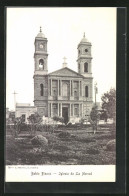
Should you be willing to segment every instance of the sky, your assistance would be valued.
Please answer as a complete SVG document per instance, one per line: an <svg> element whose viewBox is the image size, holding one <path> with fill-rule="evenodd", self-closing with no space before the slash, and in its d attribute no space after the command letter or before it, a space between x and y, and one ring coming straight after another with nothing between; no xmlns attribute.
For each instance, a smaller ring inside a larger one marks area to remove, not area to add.
<svg viewBox="0 0 129 196"><path fill-rule="evenodd" d="M62 68L62 66L64 55L67 59L67 67L77 72L77 46L83 37L84 32L87 39L92 45L92 63L93 85L96 81L98 87L97 102L101 102L101 96L112 88L116 88L116 8L80 8L82 7L74 8L53 8L51 7L47 8L43 7L43 8L8 7L7 9L6 32L6 105L10 110L14 110L14 91L17 93L16 98L16 103L29 103L33 106L34 92L33 76L34 74L34 40L39 32L41 25L43 33L48 40L48 73ZM94 88L93 90L93 102L94 100Z"/></svg>

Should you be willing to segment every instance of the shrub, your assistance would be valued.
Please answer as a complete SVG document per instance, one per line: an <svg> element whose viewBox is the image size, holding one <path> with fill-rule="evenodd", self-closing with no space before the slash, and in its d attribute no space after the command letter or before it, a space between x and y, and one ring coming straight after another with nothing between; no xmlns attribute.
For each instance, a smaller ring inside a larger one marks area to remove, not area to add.
<svg viewBox="0 0 129 196"><path fill-rule="evenodd" d="M53 121L54 119L57 123L58 122L64 123L64 118L62 117L60 117L56 115L56 116L53 117Z"/></svg>
<svg viewBox="0 0 129 196"><path fill-rule="evenodd" d="M106 148L107 146L107 150L114 151L116 150L116 140L114 139L115 140L111 140L107 143Z"/></svg>
<svg viewBox="0 0 129 196"><path fill-rule="evenodd" d="M100 117L100 115L98 111L98 106L94 105L92 108L90 115L90 123L93 129L94 135L96 133L97 129L97 122L99 121Z"/></svg>
<svg viewBox="0 0 129 196"><path fill-rule="evenodd" d="M42 122L42 118L37 112L33 114L32 114L28 117L28 121L30 125L30 131L31 135L35 135L36 132L38 128Z"/></svg>
<svg viewBox="0 0 129 196"><path fill-rule="evenodd" d="M25 123L21 123L20 127L20 131L27 131L28 129L28 125Z"/></svg>
<svg viewBox="0 0 129 196"><path fill-rule="evenodd" d="M37 132L38 131L42 132L47 131L47 125L45 124L39 124L37 128Z"/></svg>
<svg viewBox="0 0 129 196"><path fill-rule="evenodd" d="M72 125L72 123L70 121L67 125L67 127L71 127Z"/></svg>
<svg viewBox="0 0 129 196"><path fill-rule="evenodd" d="M53 132L57 130L58 129L58 125L54 124L50 124L52 125L48 125L47 128L47 132Z"/></svg>
<svg viewBox="0 0 129 196"><path fill-rule="evenodd" d="M91 149L87 149L87 153L90 154L95 154L93 155L98 154L100 153L98 149L94 148L89 148Z"/></svg>
<svg viewBox="0 0 129 196"><path fill-rule="evenodd" d="M59 139L60 138L69 138L71 136L69 132L65 131L64 131L58 134Z"/></svg>
<svg viewBox="0 0 129 196"><path fill-rule="evenodd" d="M42 135L38 135L36 136L31 139L31 143L34 145L47 146L48 144L48 140L44 137Z"/></svg>
<svg viewBox="0 0 129 196"><path fill-rule="evenodd" d="M58 125L54 124L40 124L37 129L37 131L44 132L50 132L51 133L55 131L56 129L57 131Z"/></svg>

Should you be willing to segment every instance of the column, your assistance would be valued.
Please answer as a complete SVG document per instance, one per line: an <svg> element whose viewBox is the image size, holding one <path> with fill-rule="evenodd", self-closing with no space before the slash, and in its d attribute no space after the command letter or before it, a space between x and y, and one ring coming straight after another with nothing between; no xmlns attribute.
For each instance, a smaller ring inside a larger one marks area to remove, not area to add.
<svg viewBox="0 0 129 196"><path fill-rule="evenodd" d="M73 80L72 79L72 96L74 96L74 89L73 91L74 87L73 85L74 85Z"/></svg>
<svg viewBox="0 0 129 196"><path fill-rule="evenodd" d="M51 118L52 116L52 102L51 104Z"/></svg>
<svg viewBox="0 0 129 196"><path fill-rule="evenodd" d="M50 84L50 97L51 95L51 79L49 80Z"/></svg>
<svg viewBox="0 0 129 196"><path fill-rule="evenodd" d="M73 105L73 117L74 115L74 103Z"/></svg>
<svg viewBox="0 0 129 196"><path fill-rule="evenodd" d="M61 118L62 116L62 103L60 104L61 112Z"/></svg>
<svg viewBox="0 0 129 196"><path fill-rule="evenodd" d="M59 79L59 97L61 94L61 83Z"/></svg>
<svg viewBox="0 0 129 196"><path fill-rule="evenodd" d="M81 81L81 96L83 96L83 83Z"/></svg>
<svg viewBox="0 0 129 196"><path fill-rule="evenodd" d="M60 87L61 97L62 95L62 80L60 80Z"/></svg>
<svg viewBox="0 0 129 196"><path fill-rule="evenodd" d="M82 104L82 118L83 116L83 102Z"/></svg>
<svg viewBox="0 0 129 196"><path fill-rule="evenodd" d="M72 105L71 103L71 116L73 116Z"/></svg>
<svg viewBox="0 0 129 196"><path fill-rule="evenodd" d="M81 83L82 83L81 80L79 84L80 86L80 96L82 96L82 92Z"/></svg>
<svg viewBox="0 0 129 196"><path fill-rule="evenodd" d="M71 118L71 102L70 104L70 113L69 114Z"/></svg>
<svg viewBox="0 0 129 196"><path fill-rule="evenodd" d="M58 97L59 95L59 80L57 80L58 82Z"/></svg>
<svg viewBox="0 0 129 196"><path fill-rule="evenodd" d="M80 103L79 105L79 118L80 116Z"/></svg>
<svg viewBox="0 0 129 196"><path fill-rule="evenodd" d="M49 84L49 76L48 78L48 97L50 95L50 91ZM49 104L48 103L48 105L49 105Z"/></svg>
<svg viewBox="0 0 129 196"><path fill-rule="evenodd" d="M51 93L50 93L52 97L52 78L51 80L51 88L50 86L51 90Z"/></svg>
<svg viewBox="0 0 129 196"><path fill-rule="evenodd" d="M79 85L79 89L78 87L79 94L79 98L80 96L80 79L78 83Z"/></svg>
<svg viewBox="0 0 129 196"><path fill-rule="evenodd" d="M70 84L71 86L71 95L69 96L72 96L72 79Z"/></svg>
<svg viewBox="0 0 129 196"><path fill-rule="evenodd" d="M60 102L59 104L59 117L60 115Z"/></svg>
<svg viewBox="0 0 129 196"><path fill-rule="evenodd" d="M82 102L80 105L80 115L82 118Z"/></svg>
<svg viewBox="0 0 129 196"><path fill-rule="evenodd" d="M59 115L59 102L58 104L58 117Z"/></svg>
<svg viewBox="0 0 129 196"><path fill-rule="evenodd" d="M61 79L60 81L60 97L61 95Z"/></svg>
<svg viewBox="0 0 129 196"><path fill-rule="evenodd" d="M49 102L49 117L51 117L51 104Z"/></svg>
<svg viewBox="0 0 129 196"><path fill-rule="evenodd" d="M71 79L70 81L70 98L71 96Z"/></svg>
<svg viewBox="0 0 129 196"><path fill-rule="evenodd" d="M50 103L48 103L48 117L50 117Z"/></svg>

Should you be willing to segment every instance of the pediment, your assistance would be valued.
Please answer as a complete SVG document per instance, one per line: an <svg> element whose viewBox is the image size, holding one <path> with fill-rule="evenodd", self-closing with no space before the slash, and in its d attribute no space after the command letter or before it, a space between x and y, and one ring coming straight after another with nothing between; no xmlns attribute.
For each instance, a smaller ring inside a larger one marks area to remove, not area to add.
<svg viewBox="0 0 129 196"><path fill-rule="evenodd" d="M62 76L75 77L82 77L82 78L84 77L80 74L66 67L61 69L60 69L48 74L49 75L58 76Z"/></svg>

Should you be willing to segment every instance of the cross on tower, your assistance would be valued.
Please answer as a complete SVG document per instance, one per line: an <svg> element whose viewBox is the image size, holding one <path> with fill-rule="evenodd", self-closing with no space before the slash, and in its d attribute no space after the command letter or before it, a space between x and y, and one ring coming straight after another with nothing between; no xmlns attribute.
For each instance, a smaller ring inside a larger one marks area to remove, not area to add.
<svg viewBox="0 0 129 196"><path fill-rule="evenodd" d="M66 59L68 58L64 57L63 60L64 58L64 63L66 63Z"/></svg>
<svg viewBox="0 0 129 196"><path fill-rule="evenodd" d="M85 38L85 31L83 37Z"/></svg>
<svg viewBox="0 0 129 196"><path fill-rule="evenodd" d="M14 94L14 109L16 109L16 94L19 94L14 91L15 92L11 94Z"/></svg>
<svg viewBox="0 0 129 196"><path fill-rule="evenodd" d="M64 57L63 60L64 58L63 67L63 68L67 67L66 59L68 58Z"/></svg>

